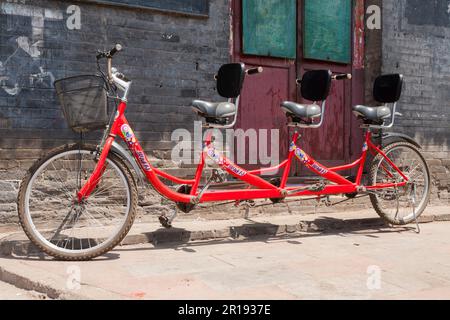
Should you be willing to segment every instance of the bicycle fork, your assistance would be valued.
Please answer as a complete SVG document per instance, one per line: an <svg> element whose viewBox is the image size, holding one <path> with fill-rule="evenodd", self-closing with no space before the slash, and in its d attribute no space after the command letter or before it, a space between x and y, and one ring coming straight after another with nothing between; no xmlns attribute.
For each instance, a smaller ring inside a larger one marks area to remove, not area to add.
<svg viewBox="0 0 450 320"><path fill-rule="evenodd" d="M109 153L111 149L112 144L114 141L114 136L110 135L107 139L104 146L101 154L94 170L92 174L88 180L78 193L77 196L79 202L81 202L85 199L88 198L97 185L102 176L106 169L105 163Z"/></svg>

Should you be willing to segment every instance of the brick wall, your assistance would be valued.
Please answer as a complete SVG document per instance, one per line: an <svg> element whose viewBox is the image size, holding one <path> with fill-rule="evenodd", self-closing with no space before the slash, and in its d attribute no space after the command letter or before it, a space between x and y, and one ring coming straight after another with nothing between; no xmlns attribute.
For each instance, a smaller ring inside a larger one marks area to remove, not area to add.
<svg viewBox="0 0 450 320"><path fill-rule="evenodd" d="M364 74L365 78L365 98L366 104L375 105L375 102L373 98L373 84L377 76L381 75L382 55L382 29L370 29L366 28L365 33L365 70ZM372 6L375 5L382 8L382 0L365 0L366 15L366 19L365 20L366 22L371 14L367 14L367 9Z"/></svg>
<svg viewBox="0 0 450 320"><path fill-rule="evenodd" d="M450 58L450 16L448 12L449 1L445 0L430 1L414 0L383 0L383 24L382 69L383 73L399 72L404 74L406 83L399 106L399 110L404 116L397 121L396 129L415 137L424 147L426 156L429 161L435 185L435 196L439 196L441 200L448 201L450 185Z"/></svg>
<svg viewBox="0 0 450 320"><path fill-rule="evenodd" d="M95 72L95 54L97 49L109 49L116 43L121 43L125 49L114 61L119 70L133 80L127 116L148 154L161 158L168 158L173 144L170 139L173 130L179 128L193 130L194 117L189 104L195 98L216 99L214 75L220 65L229 61L229 0L210 0L209 18L172 14L155 11L93 4L86 1L2 0L0 4L0 182L0 212L14 209L14 192L23 173L41 154L50 148L75 140L77 136L68 130L56 99L52 84L54 79ZM74 12L66 10L72 5L80 7L81 29L73 28L73 21L68 19ZM89 140L97 136L90 135Z"/></svg>

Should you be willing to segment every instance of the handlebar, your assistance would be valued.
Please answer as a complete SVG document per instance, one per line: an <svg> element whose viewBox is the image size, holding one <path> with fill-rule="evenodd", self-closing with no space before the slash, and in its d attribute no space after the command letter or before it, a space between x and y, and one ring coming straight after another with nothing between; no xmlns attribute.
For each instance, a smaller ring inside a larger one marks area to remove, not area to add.
<svg viewBox="0 0 450 320"><path fill-rule="evenodd" d="M112 59L115 54L119 52L123 49L122 45L118 44L116 44L115 47L108 51L98 51L98 53L96 57L97 59L97 64L99 60L103 58L107 58L107 72L109 81L111 81L112 77Z"/></svg>
<svg viewBox="0 0 450 320"><path fill-rule="evenodd" d="M259 66L261 67L251 68L246 70L246 74L249 75L253 75L261 73L264 71L263 67Z"/></svg>
<svg viewBox="0 0 450 320"><path fill-rule="evenodd" d="M352 79L352 75L350 74L335 74L337 75L333 75L332 78L334 80L348 80L346 79L350 80Z"/></svg>
<svg viewBox="0 0 450 320"><path fill-rule="evenodd" d="M103 58L107 58L109 59L113 57L116 53L122 51L123 48L122 45L118 44L116 44L115 47L108 51L99 51L96 57L97 57L97 60L99 60Z"/></svg>
<svg viewBox="0 0 450 320"><path fill-rule="evenodd" d="M114 48L110 50L109 55L109 56L113 57L116 53L122 51L123 48L122 45L118 44L116 44Z"/></svg>
<svg viewBox="0 0 450 320"><path fill-rule="evenodd" d="M252 68L245 70L245 74L248 75L253 75L261 73L264 71L263 67L259 66L261 67ZM218 81L218 76L216 73L214 76L214 80Z"/></svg>
<svg viewBox="0 0 450 320"><path fill-rule="evenodd" d="M336 74L331 76L332 80L350 80L352 79L352 75L350 74ZM301 85L302 79L296 79L296 83L297 85Z"/></svg>

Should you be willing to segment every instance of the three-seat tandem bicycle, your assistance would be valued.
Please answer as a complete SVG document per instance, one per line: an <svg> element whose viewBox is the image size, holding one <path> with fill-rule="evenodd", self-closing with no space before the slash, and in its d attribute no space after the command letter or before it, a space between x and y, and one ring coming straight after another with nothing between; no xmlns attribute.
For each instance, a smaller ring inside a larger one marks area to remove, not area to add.
<svg viewBox="0 0 450 320"><path fill-rule="evenodd" d="M296 128L314 129L321 127L324 121L327 97L333 80L351 79L351 75L344 74L334 75L328 70L307 71L298 82L301 88L301 96L312 104L302 104L286 101L281 106L295 131L291 139L288 158L275 167L248 171L235 164L216 150L211 138L206 139L194 179L178 178L152 166L125 116L128 96L132 82L112 65L113 56L122 49L117 45L112 50L99 53L96 59L100 76L79 76L56 81L55 86L68 124L77 133L100 129L105 130L101 144L91 145L80 142L57 148L35 163L21 183L18 199L19 218L25 232L32 242L49 255L66 260L88 260L108 252L123 240L133 224L138 204L137 178L146 177L155 190L164 197L176 203L181 211L188 212L200 203L230 201L245 201L257 199L271 199L274 203L290 197L323 197L342 194L353 196L360 194L369 195L376 212L394 226L411 223L421 215L428 202L430 190L429 170L416 141L404 135L391 133L386 136L382 145L373 142L374 133L393 126L397 115L396 104L401 94L403 77L397 74L380 76L374 83L374 99L384 105L379 107L355 106L352 111L362 120L365 136L361 157L351 164L329 168L316 161L298 146L300 136ZM194 111L205 120L205 128L231 128L235 125L238 113L240 93L246 76L261 73L263 68L246 69L242 62L223 65L216 76L217 91L227 102L210 102L195 100L192 104ZM296 159L321 178L320 183L291 185L288 181L291 165ZM225 174L247 185L243 189L219 188ZM201 183L207 157L218 167L205 184ZM107 107L108 93L120 100L113 113L108 116ZM279 170L282 174L276 183L262 179L263 173ZM367 184L362 182L369 154L373 156L368 172ZM170 227L173 217L160 216L163 226ZM103 74L99 62L104 58L107 62L107 73ZM353 169L358 173L352 178L339 174ZM130 153L116 142L117 137L125 141ZM177 184L178 188L169 187L161 178Z"/></svg>

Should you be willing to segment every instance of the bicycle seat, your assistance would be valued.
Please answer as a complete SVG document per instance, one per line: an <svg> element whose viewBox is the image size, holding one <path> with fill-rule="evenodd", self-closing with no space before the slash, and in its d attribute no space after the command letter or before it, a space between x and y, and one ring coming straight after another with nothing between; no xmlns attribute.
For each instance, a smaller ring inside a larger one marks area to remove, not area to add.
<svg viewBox="0 0 450 320"><path fill-rule="evenodd" d="M381 75L375 79L373 90L373 97L376 102L385 104L384 106L372 107L361 105L357 105L353 107L353 112L358 118L363 120L364 124L369 125L385 126L385 120L391 117L390 127L394 124L396 105L400 98L403 84L403 75L399 74L389 74L387 75ZM392 102L394 105L392 109L386 105Z"/></svg>
<svg viewBox="0 0 450 320"><path fill-rule="evenodd" d="M204 101L200 100L193 100L192 105L193 109L196 113L205 118L211 120L217 119L218 120L231 117L235 115L237 110L236 105L232 103L228 102L221 102L217 103Z"/></svg>
<svg viewBox="0 0 450 320"><path fill-rule="evenodd" d="M353 111L356 116L363 119L365 123L374 124L383 124L385 119L390 118L392 114L390 108L386 106L372 107L370 107L362 105L358 105L353 107Z"/></svg>
<svg viewBox="0 0 450 320"><path fill-rule="evenodd" d="M315 104L305 105L307 104L299 104L294 102L286 101L281 104L282 109L286 114L286 115L292 117L294 122L300 122L302 118L310 120L321 116L322 112L321 108Z"/></svg>

